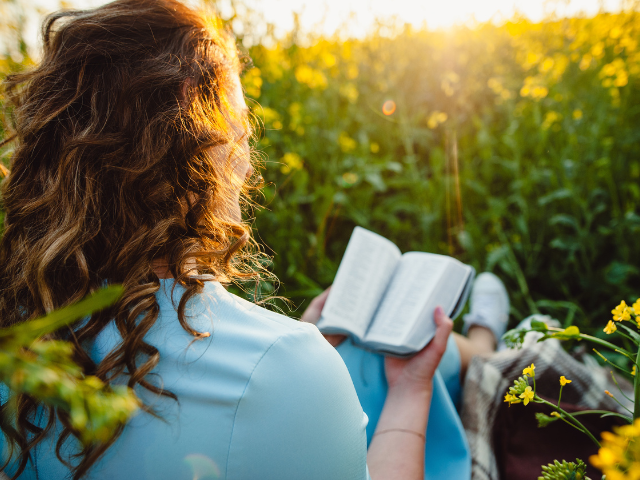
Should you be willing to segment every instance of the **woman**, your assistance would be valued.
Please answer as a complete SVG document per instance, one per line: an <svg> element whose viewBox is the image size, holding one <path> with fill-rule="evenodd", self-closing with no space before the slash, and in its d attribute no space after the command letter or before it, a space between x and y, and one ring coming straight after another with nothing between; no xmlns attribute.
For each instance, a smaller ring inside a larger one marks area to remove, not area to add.
<svg viewBox="0 0 640 480"><path fill-rule="evenodd" d="M372 478L424 479L424 438L435 371L446 345L452 322L436 310L437 335L430 345L410 360L388 359L385 364L388 393L367 454L365 430L366 420L344 362L314 326L274 314L225 292L222 284L259 277L258 254L251 248L250 229L242 223L240 204L248 190L244 181L251 177L248 116L239 81L241 63L233 41L215 21L209 21L175 0L119 0L94 10L57 13L49 17L43 28L44 57L36 69L7 78L7 100L13 109L15 151L1 192L6 211L5 232L0 244L0 318L3 326L24 322L81 298L108 283L122 283L126 292L117 305L55 335L73 342L76 359L86 373L134 388L146 408L107 443L82 447L65 413L22 394L17 400L17 431L5 432L8 444L14 447L4 471L15 478L101 478L170 479L191 478L189 464L211 478L242 479L368 479L367 462Z"/></svg>

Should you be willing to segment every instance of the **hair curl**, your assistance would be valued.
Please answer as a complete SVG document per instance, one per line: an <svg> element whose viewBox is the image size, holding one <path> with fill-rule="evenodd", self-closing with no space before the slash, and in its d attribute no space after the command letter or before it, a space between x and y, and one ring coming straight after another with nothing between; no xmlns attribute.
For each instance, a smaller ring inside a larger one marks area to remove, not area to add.
<svg viewBox="0 0 640 480"><path fill-rule="evenodd" d="M76 301L109 283L122 283L126 292L113 308L93 315L89 321L53 335L73 342L77 361L87 375L95 375L107 382L119 375L127 375L129 387L141 386L157 394L176 397L145 377L159 361L158 350L143 339L157 319L159 306L154 295L161 286L153 262L163 260L174 278L186 288L177 308L181 326L197 338L202 335L188 325L184 308L189 299L202 290L203 281L191 273L210 273L223 282L259 277L258 255L248 227L227 210L239 197L228 181L237 147L250 136L247 113L234 111L228 99L243 65L232 37L217 20L192 10L175 0L119 0L98 8L84 11L65 11L49 15L43 26L44 53L42 61L30 71L9 76L5 82L7 105L11 110L16 147L1 192L6 213L4 237L0 240L0 325L5 327L30 320ZM25 468L32 448L50 431L57 418L65 428L57 443L57 457L71 468L75 479L82 477L121 433L117 431L108 443L84 446L75 465L62 458L61 448L70 435L78 437L65 413L53 407L43 407L30 395L18 395L16 430L6 433L13 446L20 449L17 477ZM81 345L97 336L113 319L124 341L96 365ZM33 421L38 407L49 414L44 430Z"/></svg>

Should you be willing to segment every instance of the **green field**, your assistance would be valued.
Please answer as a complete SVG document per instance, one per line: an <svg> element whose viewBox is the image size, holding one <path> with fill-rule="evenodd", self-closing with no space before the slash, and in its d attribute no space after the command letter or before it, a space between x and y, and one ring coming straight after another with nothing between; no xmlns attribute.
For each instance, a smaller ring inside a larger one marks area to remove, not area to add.
<svg viewBox="0 0 640 480"><path fill-rule="evenodd" d="M637 12L533 23L521 19L499 26L485 24L443 32L403 28L392 32L382 29L364 39L343 41L319 37L309 46L292 35L270 47L257 45L248 51L254 62L243 78L257 122L262 125L255 146L266 183L263 196L256 199L263 207L252 212L256 236L273 258L271 269L281 281L277 293L300 305L331 283L353 227L357 224L385 235L404 251L421 250L453 255L480 271L491 270L504 280L512 297L512 324L537 310L589 331L600 331L621 299L632 301L640 295L640 16ZM0 66L5 73L21 65L7 58Z"/></svg>

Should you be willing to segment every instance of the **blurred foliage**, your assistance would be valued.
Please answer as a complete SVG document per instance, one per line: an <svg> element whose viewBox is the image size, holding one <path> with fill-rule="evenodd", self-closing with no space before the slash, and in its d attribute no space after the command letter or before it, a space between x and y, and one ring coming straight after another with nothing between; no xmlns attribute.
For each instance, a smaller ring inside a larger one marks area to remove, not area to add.
<svg viewBox="0 0 640 480"><path fill-rule="evenodd" d="M640 283L640 102L640 13L633 11L535 23L518 18L499 26L484 24L445 31L416 30L411 27L383 28L363 39L316 38L302 42L295 31L286 39L249 48L253 64L242 78L254 112L264 127L256 147L266 157L264 210L257 211L254 225L259 239L275 253L273 268L282 283L278 292L299 304L331 284L353 227L358 224L388 237L404 251L417 250L450 254L482 271L495 271L506 283L512 300L512 324L533 312L547 313L589 332L599 328L612 299L637 296Z"/></svg>
<svg viewBox="0 0 640 480"><path fill-rule="evenodd" d="M43 339L46 335L70 324L114 303L122 295L122 286L110 286L99 291L82 301L49 314L45 317L0 330L0 383L10 389L9 412L15 413L15 394L26 393L47 404L60 408L68 413L71 426L82 434L81 441L89 444L99 441L107 441L115 430L126 422L139 406L137 398L127 386L107 386L96 376L85 376L73 360L73 351L71 343L64 341ZM13 428L11 416L2 419L2 429Z"/></svg>

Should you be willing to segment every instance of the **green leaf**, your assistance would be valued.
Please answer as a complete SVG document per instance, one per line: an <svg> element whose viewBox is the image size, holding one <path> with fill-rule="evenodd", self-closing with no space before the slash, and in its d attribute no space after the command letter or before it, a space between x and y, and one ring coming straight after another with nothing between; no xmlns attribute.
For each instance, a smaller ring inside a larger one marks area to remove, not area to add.
<svg viewBox="0 0 640 480"><path fill-rule="evenodd" d="M546 323L542 321L536 320L532 320L531 323L531 330L540 332L544 332L543 333L548 331L548 327Z"/></svg>
<svg viewBox="0 0 640 480"><path fill-rule="evenodd" d="M0 329L0 338L17 337L24 339L35 339L44 335L52 332L79 319L90 315L94 312L101 310L115 303L121 296L123 292L122 286L118 285L112 285L96 292L79 302L50 313L43 317L26 322L4 329Z"/></svg>
<svg viewBox="0 0 640 480"><path fill-rule="evenodd" d="M538 425L539 428L543 428L555 421L558 420L558 417L553 417L540 412L536 412L535 415Z"/></svg>
<svg viewBox="0 0 640 480"><path fill-rule="evenodd" d="M630 328L622 322L616 322L616 326L624 330L640 345L640 334L636 331Z"/></svg>

